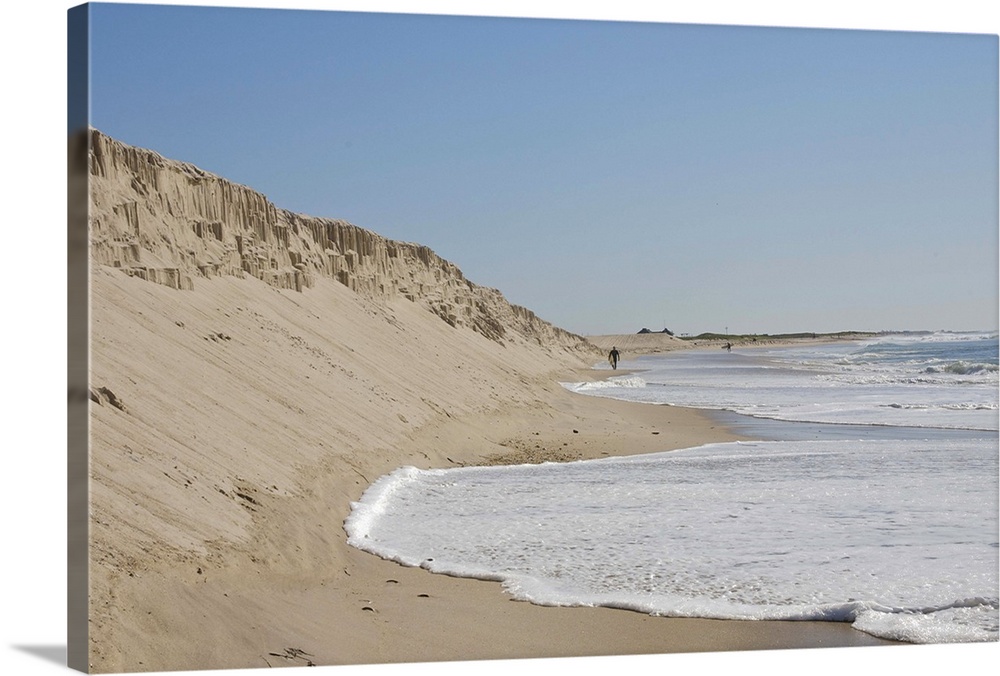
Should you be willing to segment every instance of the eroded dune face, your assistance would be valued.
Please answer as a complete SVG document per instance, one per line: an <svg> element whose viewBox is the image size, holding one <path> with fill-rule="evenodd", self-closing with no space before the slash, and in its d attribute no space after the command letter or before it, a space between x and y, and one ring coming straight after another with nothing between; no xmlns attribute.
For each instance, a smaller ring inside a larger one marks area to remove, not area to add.
<svg viewBox="0 0 1000 676"><path fill-rule="evenodd" d="M589 350L583 340L536 317L530 310L508 303L499 291L469 282L454 263L444 260L426 246L392 240L341 220L300 215L278 208L262 194L182 162L167 159L151 151L129 146L91 129L90 134L91 262L178 289L191 290L200 278L221 276L254 277L276 288L301 290L312 287L318 278L331 278L365 297L387 299L404 297L430 310L453 326L467 326L496 341L524 339L550 347Z"/></svg>

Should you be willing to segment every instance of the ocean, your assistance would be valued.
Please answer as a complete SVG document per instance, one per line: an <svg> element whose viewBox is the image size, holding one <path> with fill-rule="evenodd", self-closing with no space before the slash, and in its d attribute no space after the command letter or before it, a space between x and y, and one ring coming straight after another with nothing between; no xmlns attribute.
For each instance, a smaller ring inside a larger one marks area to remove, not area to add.
<svg viewBox="0 0 1000 676"><path fill-rule="evenodd" d="M709 409L738 430L762 441L714 444L663 453L565 463L428 470L404 467L377 480L353 506L345 525L352 545L387 559L441 573L501 581L512 597L543 605L617 607L660 616L736 619L821 620L843 622L874 636L914 643L998 641L998 334L941 332L882 336L871 340L777 348L702 349L624 359L619 367L629 372L599 382L562 384L579 395Z"/></svg>

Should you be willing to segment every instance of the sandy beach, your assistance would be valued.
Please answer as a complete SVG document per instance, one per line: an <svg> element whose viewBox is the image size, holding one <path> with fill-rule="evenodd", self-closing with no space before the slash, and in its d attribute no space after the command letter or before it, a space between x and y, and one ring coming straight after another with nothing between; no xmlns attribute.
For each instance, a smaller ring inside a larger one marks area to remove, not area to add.
<svg viewBox="0 0 1000 676"><path fill-rule="evenodd" d="M706 413L674 407L644 405L575 395L558 383L607 377L604 349L509 304L497 290L477 287L425 247L389 241L349 224L281 212L256 193L185 165L95 135L91 167L91 244L88 393L69 404L89 407L86 512L85 555L70 580L86 584L86 607L70 609L78 632L70 642L70 664L96 673L669 653L886 644L843 624L670 619L605 608L550 608L512 601L497 583L449 577L391 563L347 545L343 523L354 501L380 476L406 465L425 468L566 461L678 449L737 438Z"/></svg>
<svg viewBox="0 0 1000 676"><path fill-rule="evenodd" d="M300 665L321 665L870 645L885 643L842 625L800 622L745 622L656 618L628 611L599 608L545 608L511 600L496 583L442 576L388 562L348 546L342 524L354 501L375 478L404 464L422 467L562 461L668 450L736 438L706 415L694 410L590 398L570 393L557 383L608 376L583 364L546 371L543 363L514 379L487 375L495 366L468 352L453 330L435 317L409 316L408 326L422 325L437 347L451 355L447 366L414 361L424 348L399 356L386 347L384 358L411 358L408 373L425 369L453 391L421 406L418 387L407 404L379 417L368 400L356 405L317 393L344 384L321 378L294 335L321 335L330 319L321 317L322 308L338 307L364 339L367 308L329 282L305 294L274 291L254 281L222 279L203 282L183 306L175 302L177 291L108 271L94 275L95 382L107 383L117 404L93 405L94 484L91 665L98 672ZM371 391L399 391L396 382L361 375L373 367L358 353L344 365ZM243 385L268 373L265 401L244 400ZM223 361L218 374L202 373L207 364L189 357L198 348ZM289 330L254 335L283 316ZM408 308L406 302L388 309L399 319ZM145 323L148 335L136 336L135 319ZM159 396L150 396L149 382L159 381ZM241 320L239 307L257 308Z"/></svg>

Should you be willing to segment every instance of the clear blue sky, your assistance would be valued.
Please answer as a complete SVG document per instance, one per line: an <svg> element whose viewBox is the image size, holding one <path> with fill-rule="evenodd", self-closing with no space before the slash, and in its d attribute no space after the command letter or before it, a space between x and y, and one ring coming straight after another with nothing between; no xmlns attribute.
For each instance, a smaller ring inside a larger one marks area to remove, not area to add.
<svg viewBox="0 0 1000 676"><path fill-rule="evenodd" d="M296 10L95 4L92 17L91 123L103 132L255 188L282 209L342 219L395 239L424 243L459 266L472 282L498 288L512 301L573 332L592 334L668 328L678 333L997 328L998 294L998 42L995 34L747 27L584 20L437 16Z"/></svg>

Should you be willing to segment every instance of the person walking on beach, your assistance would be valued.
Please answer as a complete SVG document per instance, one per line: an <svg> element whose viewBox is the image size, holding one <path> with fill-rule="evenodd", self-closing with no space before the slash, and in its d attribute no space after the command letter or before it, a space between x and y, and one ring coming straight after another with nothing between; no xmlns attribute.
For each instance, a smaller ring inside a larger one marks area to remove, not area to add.
<svg viewBox="0 0 1000 676"><path fill-rule="evenodd" d="M620 358L620 354L616 347L613 346L608 358L609 362L614 370L618 369L617 368L617 364Z"/></svg>

